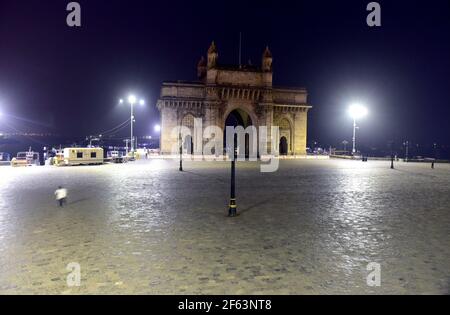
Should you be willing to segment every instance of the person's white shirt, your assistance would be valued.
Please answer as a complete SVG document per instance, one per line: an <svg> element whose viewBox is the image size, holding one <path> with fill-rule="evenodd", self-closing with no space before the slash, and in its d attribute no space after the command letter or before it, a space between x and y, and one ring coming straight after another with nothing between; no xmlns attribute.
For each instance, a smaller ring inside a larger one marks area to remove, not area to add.
<svg viewBox="0 0 450 315"><path fill-rule="evenodd" d="M59 188L61 189L57 189L55 192L56 199L59 200L67 197L67 189L63 188Z"/></svg>

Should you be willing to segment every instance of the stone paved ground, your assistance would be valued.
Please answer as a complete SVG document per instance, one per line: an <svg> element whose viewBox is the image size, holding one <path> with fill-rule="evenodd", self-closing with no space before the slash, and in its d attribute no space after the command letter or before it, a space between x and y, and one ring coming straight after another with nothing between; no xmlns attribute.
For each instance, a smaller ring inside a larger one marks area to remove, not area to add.
<svg viewBox="0 0 450 315"><path fill-rule="evenodd" d="M28 168L0 167L0 293L5 294L78 294L82 293L119 294L248 294L419 293L449 293L450 277L450 165L438 165L434 171L424 164L398 164L396 170L389 169L389 162L284 160L276 173L260 173L257 163L238 163L237 176L238 218L226 218L229 186L229 163L185 162L186 172L178 173L176 160L152 160L120 165L61 168L42 167ZM66 285L67 265L70 261L80 263L82 278L80 288L71 288ZM366 283L366 267L369 262L381 263L381 287L369 287ZM70 195L68 206L62 209L57 208L52 193L60 183L68 188Z"/></svg>

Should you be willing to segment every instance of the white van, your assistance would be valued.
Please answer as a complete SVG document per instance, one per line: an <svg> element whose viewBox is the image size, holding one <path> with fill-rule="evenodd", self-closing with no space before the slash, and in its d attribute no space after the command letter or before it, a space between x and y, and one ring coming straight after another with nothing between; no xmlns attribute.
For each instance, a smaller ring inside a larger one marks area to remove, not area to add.
<svg viewBox="0 0 450 315"><path fill-rule="evenodd" d="M104 150L101 148L64 148L64 157L62 163L60 161L59 165L82 165L103 164L104 160L103 154Z"/></svg>

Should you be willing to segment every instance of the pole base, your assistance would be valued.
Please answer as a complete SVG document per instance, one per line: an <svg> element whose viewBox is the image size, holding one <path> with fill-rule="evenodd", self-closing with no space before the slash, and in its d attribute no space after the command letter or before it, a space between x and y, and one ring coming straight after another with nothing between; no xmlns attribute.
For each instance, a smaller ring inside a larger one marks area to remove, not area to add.
<svg viewBox="0 0 450 315"><path fill-rule="evenodd" d="M233 198L232 200L230 200L229 210L228 213L228 217L233 217L237 216L237 209L236 202Z"/></svg>

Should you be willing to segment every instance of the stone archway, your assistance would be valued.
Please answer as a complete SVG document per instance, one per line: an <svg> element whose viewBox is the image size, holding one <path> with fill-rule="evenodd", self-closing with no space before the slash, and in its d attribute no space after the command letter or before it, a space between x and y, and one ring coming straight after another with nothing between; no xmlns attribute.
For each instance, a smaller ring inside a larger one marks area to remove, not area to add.
<svg viewBox="0 0 450 315"><path fill-rule="evenodd" d="M193 154L193 140L191 135L187 135L184 139L183 143L183 147L186 153L189 154Z"/></svg>
<svg viewBox="0 0 450 315"><path fill-rule="evenodd" d="M234 127L241 126L245 129L250 126L254 126L252 116L244 110L240 108L237 108L230 111L224 118L224 150L226 150L226 144L227 146L226 137L226 126L230 126ZM250 141L249 134L245 133L245 157L249 159L250 153ZM235 144L236 146L236 141Z"/></svg>
<svg viewBox="0 0 450 315"><path fill-rule="evenodd" d="M183 136L185 137L184 138L182 142L182 146L184 151L187 154L193 154L193 149L194 151L193 144L194 120L195 118L193 114L189 113L188 113L182 118L181 122L181 126L189 128L190 131L190 135Z"/></svg>
<svg viewBox="0 0 450 315"><path fill-rule="evenodd" d="M287 155L288 153L288 144L287 140L285 136L283 136L280 138L279 149L279 154L282 155Z"/></svg>
<svg viewBox="0 0 450 315"><path fill-rule="evenodd" d="M280 148L279 154L282 155L287 155L291 153L292 151L292 141L293 135L292 130L291 123L286 117L282 117L278 124L280 135L280 145L279 150ZM283 144L283 153L282 153L281 149L281 144Z"/></svg>
<svg viewBox="0 0 450 315"><path fill-rule="evenodd" d="M229 102L226 106L226 110L223 112L222 117L222 125L225 125L225 123L230 113L237 111L241 116L250 117L250 119L252 123L255 127L258 127L258 117L255 112L253 107L247 104L240 104L236 102Z"/></svg>

